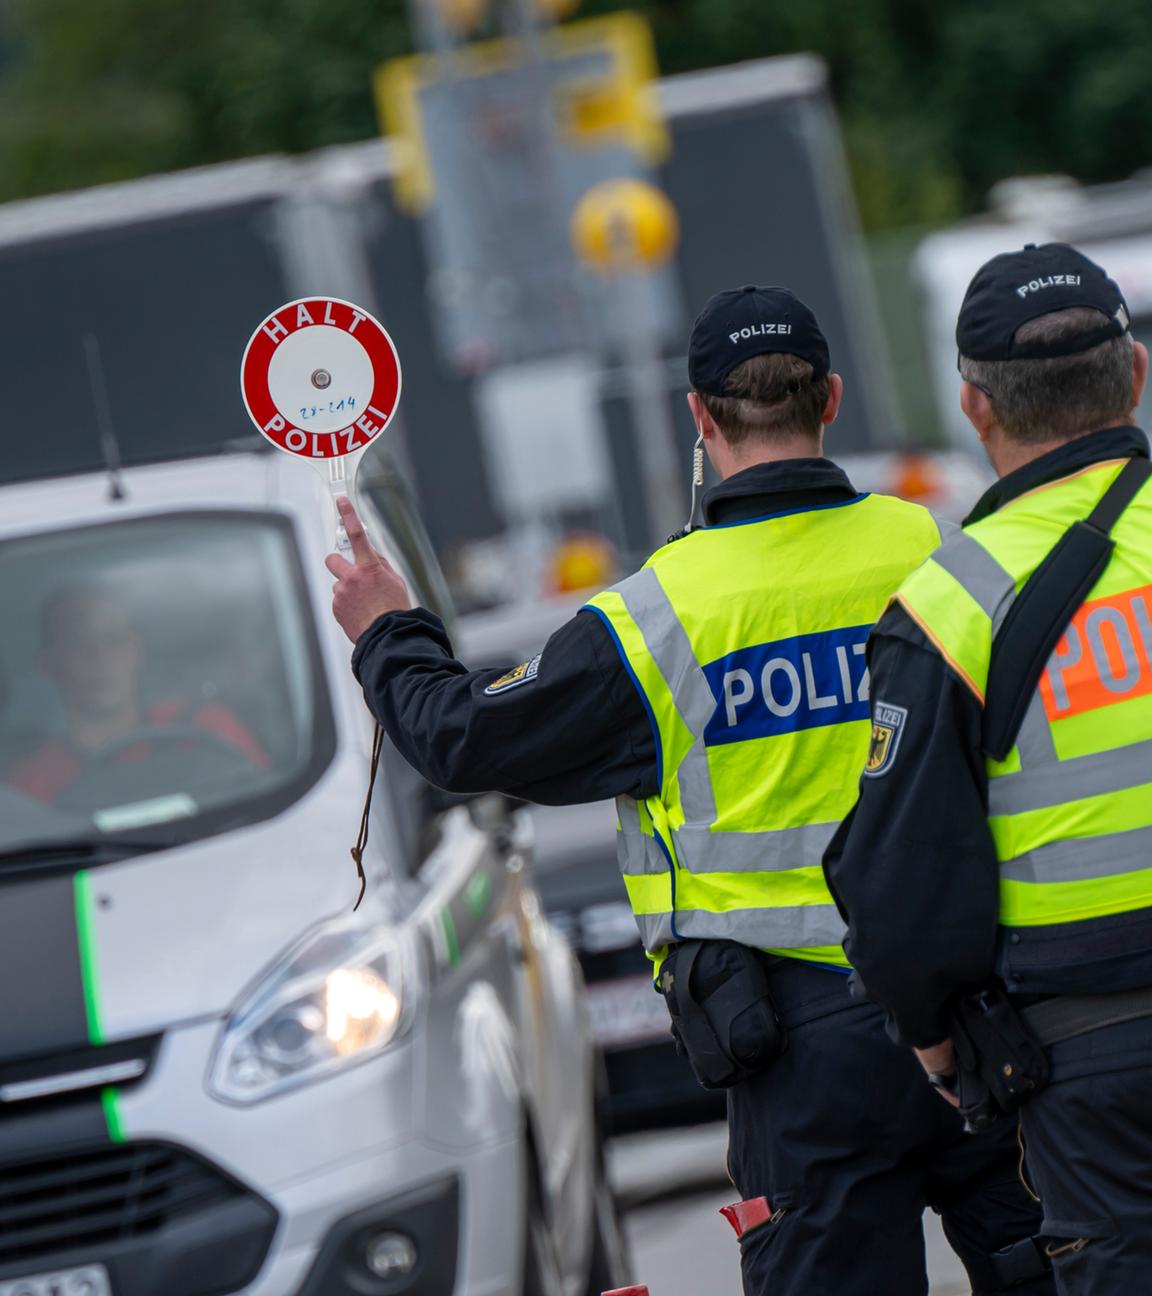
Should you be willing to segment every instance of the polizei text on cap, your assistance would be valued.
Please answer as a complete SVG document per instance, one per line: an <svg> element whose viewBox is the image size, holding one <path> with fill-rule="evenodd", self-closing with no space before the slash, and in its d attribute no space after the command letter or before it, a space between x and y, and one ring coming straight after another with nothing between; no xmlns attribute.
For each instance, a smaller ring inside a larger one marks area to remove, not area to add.
<svg viewBox="0 0 1152 1296"><path fill-rule="evenodd" d="M771 335L786 335L792 332L792 324L762 323L742 328L729 334L730 341L734 344L741 340L746 340L756 336Z"/></svg>
<svg viewBox="0 0 1152 1296"><path fill-rule="evenodd" d="M1036 279L1030 281L1017 287L1015 291L1021 298L1025 298L1029 293L1033 293L1045 288L1061 285L1079 285L1081 281L1081 276L1077 274L1059 274Z"/></svg>

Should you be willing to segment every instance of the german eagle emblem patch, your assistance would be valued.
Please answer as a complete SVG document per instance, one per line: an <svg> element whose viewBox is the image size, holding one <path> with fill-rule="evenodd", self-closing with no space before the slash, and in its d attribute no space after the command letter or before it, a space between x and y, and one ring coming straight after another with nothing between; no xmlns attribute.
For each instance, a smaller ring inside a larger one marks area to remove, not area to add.
<svg viewBox="0 0 1152 1296"><path fill-rule="evenodd" d="M537 676L542 655L539 654L529 661L520 664L495 680L484 689L484 693L490 696L505 692L516 687L533 682Z"/></svg>
<svg viewBox="0 0 1152 1296"><path fill-rule="evenodd" d="M876 700L873 705L871 741L864 772L866 777L880 777L887 773L894 762L907 718L907 709Z"/></svg>

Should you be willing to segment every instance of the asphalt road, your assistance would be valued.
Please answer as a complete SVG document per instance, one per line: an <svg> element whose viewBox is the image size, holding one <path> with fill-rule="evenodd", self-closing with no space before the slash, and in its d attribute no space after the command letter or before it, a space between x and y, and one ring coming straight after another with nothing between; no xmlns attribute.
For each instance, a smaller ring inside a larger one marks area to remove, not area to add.
<svg viewBox="0 0 1152 1296"><path fill-rule="evenodd" d="M632 1247L636 1281L648 1284L652 1296L740 1296L738 1244L728 1225L716 1212L734 1199L734 1191L724 1177L722 1164L727 1132L721 1125L698 1128L632 1135L615 1140L609 1152L612 1179L625 1208L627 1228ZM929 1212L924 1221L930 1262L931 1296L966 1296L971 1291L960 1265L946 1244L935 1216Z"/></svg>

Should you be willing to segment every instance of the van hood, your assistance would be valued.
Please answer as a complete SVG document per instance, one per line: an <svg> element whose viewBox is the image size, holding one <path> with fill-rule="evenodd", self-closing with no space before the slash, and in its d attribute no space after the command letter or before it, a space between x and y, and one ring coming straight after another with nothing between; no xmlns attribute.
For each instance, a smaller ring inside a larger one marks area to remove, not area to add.
<svg viewBox="0 0 1152 1296"><path fill-rule="evenodd" d="M317 787L282 815L249 828L73 874L24 875L0 885L0 1060L35 1056L154 1033L190 1020L224 1016L282 953L320 921L350 913L359 887L347 848L355 838L360 806L344 789L357 787L357 779L340 776L334 766ZM362 765L352 762L362 780Z"/></svg>

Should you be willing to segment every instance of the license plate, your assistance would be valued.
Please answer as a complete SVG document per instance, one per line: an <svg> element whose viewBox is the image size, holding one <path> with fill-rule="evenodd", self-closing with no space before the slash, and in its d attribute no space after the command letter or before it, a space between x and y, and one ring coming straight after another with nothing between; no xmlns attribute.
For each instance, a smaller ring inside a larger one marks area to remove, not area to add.
<svg viewBox="0 0 1152 1296"><path fill-rule="evenodd" d="M112 1290L106 1268L102 1265L89 1265L84 1267L33 1275L19 1279L0 1282L0 1296L112 1296Z"/></svg>
<svg viewBox="0 0 1152 1296"><path fill-rule="evenodd" d="M587 988L587 998L594 1036L599 1044L607 1050L670 1038L670 1021L663 997L656 992L651 978L639 976L615 981L594 983Z"/></svg>

